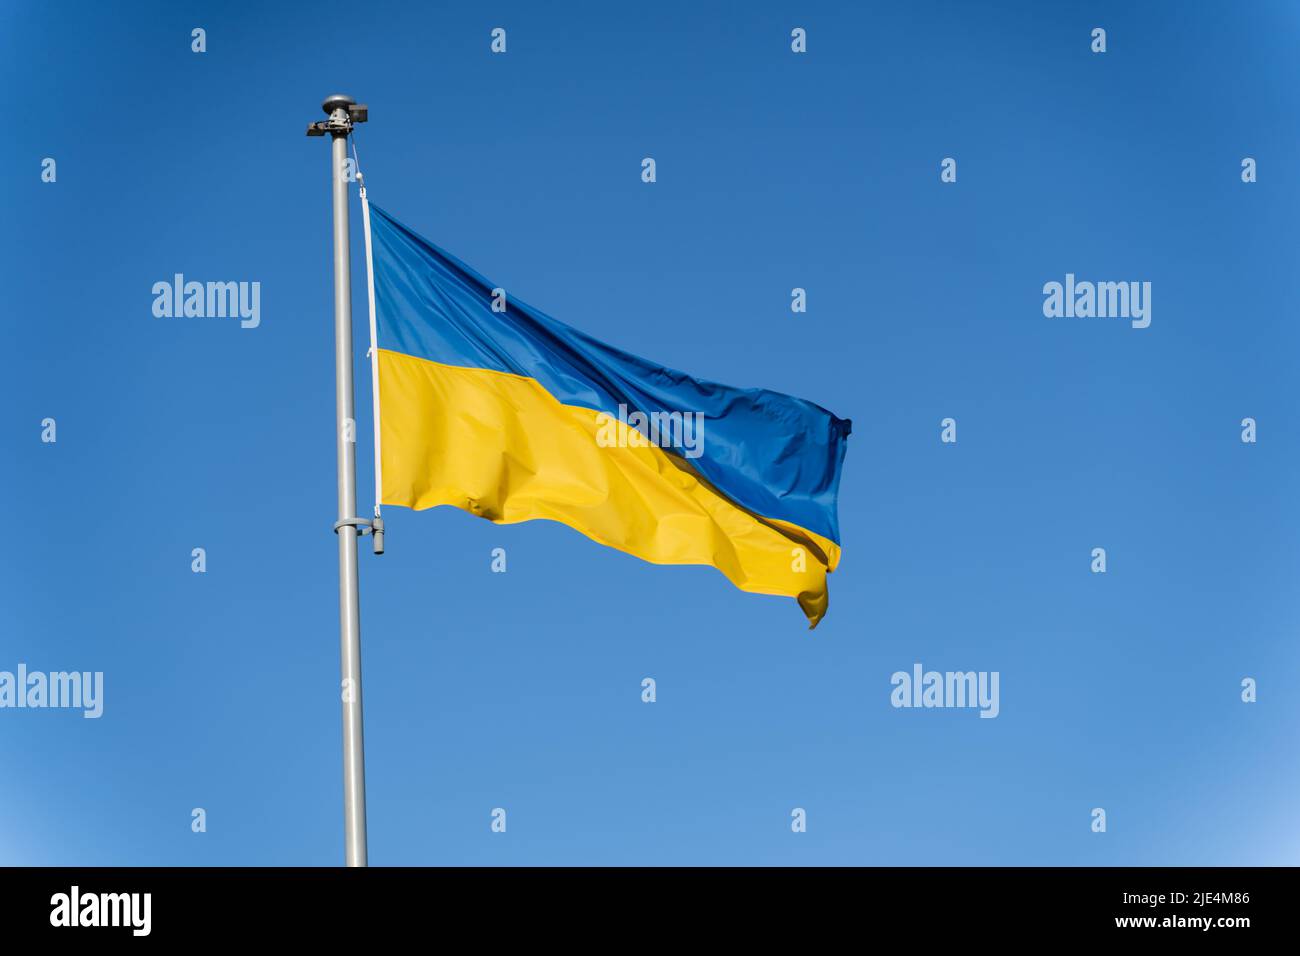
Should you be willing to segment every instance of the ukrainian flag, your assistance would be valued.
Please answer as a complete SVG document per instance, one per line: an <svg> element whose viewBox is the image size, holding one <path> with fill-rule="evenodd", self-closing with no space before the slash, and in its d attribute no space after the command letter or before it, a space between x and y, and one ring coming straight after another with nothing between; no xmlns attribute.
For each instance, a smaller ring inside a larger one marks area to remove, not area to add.
<svg viewBox="0 0 1300 956"><path fill-rule="evenodd" d="M502 524L541 519L560 521L596 541L654 563L713 565L744 591L795 597L814 628L828 609L826 578L840 560L836 497L850 424L812 403L763 389L740 389L700 380L614 348L501 293L494 294L494 284L371 204L383 503L421 510L447 504ZM701 440L683 449L679 440L703 413Z"/></svg>

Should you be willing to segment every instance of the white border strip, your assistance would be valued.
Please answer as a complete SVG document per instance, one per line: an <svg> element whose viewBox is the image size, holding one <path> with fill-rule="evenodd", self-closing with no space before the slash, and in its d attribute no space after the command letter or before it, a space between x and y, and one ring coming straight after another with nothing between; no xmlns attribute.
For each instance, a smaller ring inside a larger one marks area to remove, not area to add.
<svg viewBox="0 0 1300 956"><path fill-rule="evenodd" d="M375 495L374 514L377 518L381 515L382 481L380 402L374 275L369 204L363 179L360 185L359 194L362 205L368 292L370 342L369 354L371 369L373 408L374 472Z"/></svg>

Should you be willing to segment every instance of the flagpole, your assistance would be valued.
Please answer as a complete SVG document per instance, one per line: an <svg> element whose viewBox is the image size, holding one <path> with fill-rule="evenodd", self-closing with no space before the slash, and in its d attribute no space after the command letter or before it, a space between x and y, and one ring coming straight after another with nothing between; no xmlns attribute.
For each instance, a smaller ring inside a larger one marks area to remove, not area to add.
<svg viewBox="0 0 1300 956"><path fill-rule="evenodd" d="M308 126L308 136L331 136L331 161L333 212L338 519L334 527L338 539L341 687L346 866L367 866L367 847L357 541L358 534L369 530L369 522L356 516L355 443L350 267L350 251L347 164L347 139L354 123L367 120L366 108L347 96L333 95L324 100L323 109L330 119Z"/></svg>

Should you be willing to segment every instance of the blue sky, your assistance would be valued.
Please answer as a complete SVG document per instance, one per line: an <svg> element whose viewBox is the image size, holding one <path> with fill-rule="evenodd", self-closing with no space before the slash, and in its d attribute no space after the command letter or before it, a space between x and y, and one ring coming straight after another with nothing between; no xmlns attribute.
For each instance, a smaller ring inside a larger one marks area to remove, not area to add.
<svg viewBox="0 0 1300 956"><path fill-rule="evenodd" d="M455 510L388 511L388 554L360 557L371 864L1277 864L1297 862L1297 477L1300 441L1294 410L1298 80L1296 6L1282 3L524 4L20 3L0 10L0 77L9 93L0 238L7 374L0 379L0 481L11 513L1 581L0 669L104 671L104 717L63 710L0 710L0 864L335 864L342 861L328 147L302 135L326 94L343 90L371 106L356 141L374 200L532 305L616 345L715 381L788 391L854 420L839 504L844 553L825 622L811 635L794 601L743 594L712 569L650 566L545 522L500 528ZM1000 715L890 707L891 673L925 668L1000 672ZM261 324L153 317L151 287L179 271L189 279L261 282ZM1152 283L1152 324L1044 317L1042 286L1065 277ZM359 210L353 197L356 331L364 332ZM361 422L359 499L370 501L369 422ZM358 350L358 408L368 402L368 368ZM507 54L489 53L490 30L507 29ZM794 286L808 289L808 313L790 313ZM1258 183L1241 182L1242 157L1258 160ZM792 28L807 29L808 53L790 52ZM1240 701L1242 678L1258 680L1258 703ZM957 419L957 444L939 442L944 417ZM1107 573L1090 573L1092 548L1107 549ZM944 157L958 160L957 183L939 182ZM1107 809L1107 833L1090 831L1092 807ZM507 809L507 833L490 832L492 808ZM207 573L191 573L192 548L207 549ZM207 833L190 832L192 808L207 810ZM1090 52L1092 28L1107 29L1107 52ZM43 418L57 419L57 444L41 443ZM207 53L191 53L192 28L207 30ZM656 158L657 183L640 182L644 156ZM794 807L807 810L807 833L790 832ZM1246 416L1258 421L1257 443L1239 440ZM57 182L41 182L42 158L57 160ZM641 702L642 678L657 680L657 702ZM510 570L490 573L499 546Z"/></svg>

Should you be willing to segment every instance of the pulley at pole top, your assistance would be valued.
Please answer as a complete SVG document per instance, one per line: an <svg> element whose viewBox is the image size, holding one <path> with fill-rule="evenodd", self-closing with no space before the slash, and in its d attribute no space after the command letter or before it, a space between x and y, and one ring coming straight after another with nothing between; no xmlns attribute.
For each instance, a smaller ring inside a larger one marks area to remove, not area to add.
<svg viewBox="0 0 1300 956"><path fill-rule="evenodd" d="M342 94L333 94L325 99L322 105L324 111L330 119L309 124L306 132L307 136L323 136L327 133L346 134L353 125L368 122L368 107L363 104L357 104L353 98Z"/></svg>

